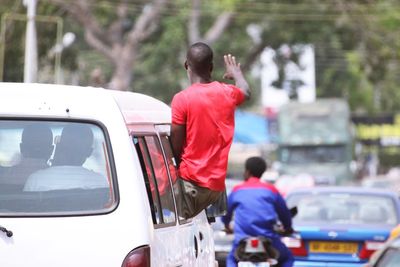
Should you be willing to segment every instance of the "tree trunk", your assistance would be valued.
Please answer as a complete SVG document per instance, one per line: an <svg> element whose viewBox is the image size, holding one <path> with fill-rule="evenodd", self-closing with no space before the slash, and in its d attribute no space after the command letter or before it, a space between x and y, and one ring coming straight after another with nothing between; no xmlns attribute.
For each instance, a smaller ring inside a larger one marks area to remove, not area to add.
<svg viewBox="0 0 400 267"><path fill-rule="evenodd" d="M135 60L136 48L124 48L121 52L114 62L115 68L110 82L108 86L109 89L127 91L130 89L130 85L132 80L132 71L135 64Z"/></svg>
<svg viewBox="0 0 400 267"><path fill-rule="evenodd" d="M109 89L120 90L125 91L129 91L129 87L132 79L131 75L132 67L132 63L124 62L120 63L116 67L110 82L108 86Z"/></svg>

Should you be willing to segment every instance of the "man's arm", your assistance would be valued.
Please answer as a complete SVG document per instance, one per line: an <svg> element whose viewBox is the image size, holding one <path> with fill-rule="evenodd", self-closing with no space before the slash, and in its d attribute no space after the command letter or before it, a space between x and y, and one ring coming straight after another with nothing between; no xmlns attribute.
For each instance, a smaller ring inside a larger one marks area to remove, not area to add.
<svg viewBox="0 0 400 267"><path fill-rule="evenodd" d="M276 206L275 204L277 214L278 214L279 219L282 223L286 231L287 230L291 230L292 228L292 215L286 204L286 203L282 196L278 193L276 201Z"/></svg>
<svg viewBox="0 0 400 267"><path fill-rule="evenodd" d="M242 90L247 100L250 98L251 94L250 88L242 72L240 67L240 63L236 63L236 61L235 57L229 54L228 55L224 55L224 59L226 71L223 77L225 79L230 79L235 81L235 85Z"/></svg>
<svg viewBox="0 0 400 267"><path fill-rule="evenodd" d="M179 165L181 160L181 156L183 148L186 138L186 125L172 124L171 129L171 140L174 156L177 162L178 167Z"/></svg>
<svg viewBox="0 0 400 267"><path fill-rule="evenodd" d="M230 225L229 227L230 222L232 219L233 212L235 208L234 199L233 192L231 192L228 197L227 202L227 212L225 216L221 217L221 221L222 221L225 227L225 230L227 230L227 232L231 232Z"/></svg>

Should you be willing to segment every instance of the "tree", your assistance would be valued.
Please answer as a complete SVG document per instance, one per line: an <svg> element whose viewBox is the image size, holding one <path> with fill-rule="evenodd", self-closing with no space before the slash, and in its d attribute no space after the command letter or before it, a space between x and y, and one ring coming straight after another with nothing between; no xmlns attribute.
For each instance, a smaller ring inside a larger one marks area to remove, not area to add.
<svg viewBox="0 0 400 267"><path fill-rule="evenodd" d="M141 6L141 10L136 19L128 12L128 0L122 0L116 3L115 13L112 20L108 20L104 23L101 23L104 17L97 17L95 12L104 12L109 13L110 9L105 10L101 10L102 5L97 1L88 0L84 1L76 0L67 1L59 0L50 0L55 4L62 7L84 27L84 34L86 42L92 47L100 52L114 66L114 71L108 86L110 89L121 90L128 90L130 86L132 78L132 68L136 64L138 52L142 43L148 39L155 31L159 25L160 17L163 10L167 4L169 0L154 0ZM134 19L134 22L130 21Z"/></svg>
<svg viewBox="0 0 400 267"><path fill-rule="evenodd" d="M181 58L187 45L201 40L213 46L233 21L235 4L242 1L228 0L219 2L209 1L203 3L199 0L193 0L189 3L185 1L177 1L170 3L166 0L154 0L151 4L141 1L129 2L125 0L116 3L115 14L109 14L113 12L107 5L102 8L101 1L95 7L93 1L73 1L51 0L51 2L61 7L80 24L83 26L85 39L88 44L106 57L113 67L112 76L108 85L111 89L124 90L129 89L132 83L136 89L134 76L140 75L138 59L143 57L147 50L144 46L149 46L158 41L163 34L162 30L168 29L170 21L174 19L166 15L180 14L180 9L184 10L180 17L180 21L175 20L173 28L180 24L187 24L187 31L179 42ZM132 5L136 9L142 8L140 15L134 18L132 14ZM210 9L214 10L213 15L208 12L203 16L203 12ZM207 18L207 23L201 23L202 19ZM109 19L105 19L105 14L108 14ZM231 6L227 10L226 6ZM210 25L209 21L214 21Z"/></svg>
<svg viewBox="0 0 400 267"><path fill-rule="evenodd" d="M87 78L92 70L101 70L109 87L146 93L168 102L176 92L187 85L186 74L182 67L187 46L196 41L204 41L212 45L215 53L215 64L214 79L221 79L223 70L223 54L229 52L238 56L246 74L257 64L260 53L267 47L277 49L283 44L314 44L316 56L317 93L319 97L343 97L349 100L352 110L363 112L376 112L400 109L400 99L392 96L398 96L400 39L396 33L400 25L398 0L384 0L377 2L369 0L339 0L322 2L317 0L273 0L265 1L243 0L177 0L173 1L163 0L121 0L113 2L102 0L72 0L68 1L56 0L39 1L41 14L64 16L66 29L77 34L77 65L82 76L80 84L87 84ZM18 73L20 68L13 65L11 59L16 58L17 51L7 50L7 74ZM249 25L255 25L259 28L258 36L250 36L248 32ZM257 79L247 75L255 93L260 87ZM21 33L24 29L17 29L13 34ZM50 3L56 4L57 8L51 7ZM8 6L12 5L13 1L9 1ZM82 42L83 37L88 45ZM1 5L0 10L6 9Z"/></svg>

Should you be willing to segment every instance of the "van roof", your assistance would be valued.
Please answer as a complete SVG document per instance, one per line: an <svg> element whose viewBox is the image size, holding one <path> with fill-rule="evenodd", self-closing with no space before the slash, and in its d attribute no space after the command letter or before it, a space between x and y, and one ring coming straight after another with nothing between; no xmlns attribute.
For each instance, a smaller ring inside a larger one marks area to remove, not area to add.
<svg viewBox="0 0 400 267"><path fill-rule="evenodd" d="M113 96L119 107L124 117L127 124L136 123L150 122L155 123L170 123L171 119L171 110L169 106L162 102L152 97L142 94L123 91L119 91L109 90L109 91Z"/></svg>
<svg viewBox="0 0 400 267"><path fill-rule="evenodd" d="M26 116L33 117L42 116L55 117L82 118L93 119L101 116L108 115L117 108L121 111L126 123L170 123L171 119L171 112L169 106L162 102L152 97L142 94L130 92L109 90L102 88L50 84L30 83L0 83L0 114L3 116Z"/></svg>

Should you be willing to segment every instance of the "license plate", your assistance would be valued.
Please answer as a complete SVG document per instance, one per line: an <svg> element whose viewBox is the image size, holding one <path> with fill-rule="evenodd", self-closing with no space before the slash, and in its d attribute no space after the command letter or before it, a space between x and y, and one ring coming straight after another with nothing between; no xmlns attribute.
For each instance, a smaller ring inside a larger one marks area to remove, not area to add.
<svg viewBox="0 0 400 267"><path fill-rule="evenodd" d="M349 254L353 254L358 252L358 244L356 243L342 242L322 242L316 241L314 242L310 242L309 245L309 251L312 253L330 253Z"/></svg>
<svg viewBox="0 0 400 267"><path fill-rule="evenodd" d="M243 262L243 261L238 263L238 267L270 267L270 264L267 262L251 263L253 262Z"/></svg>

